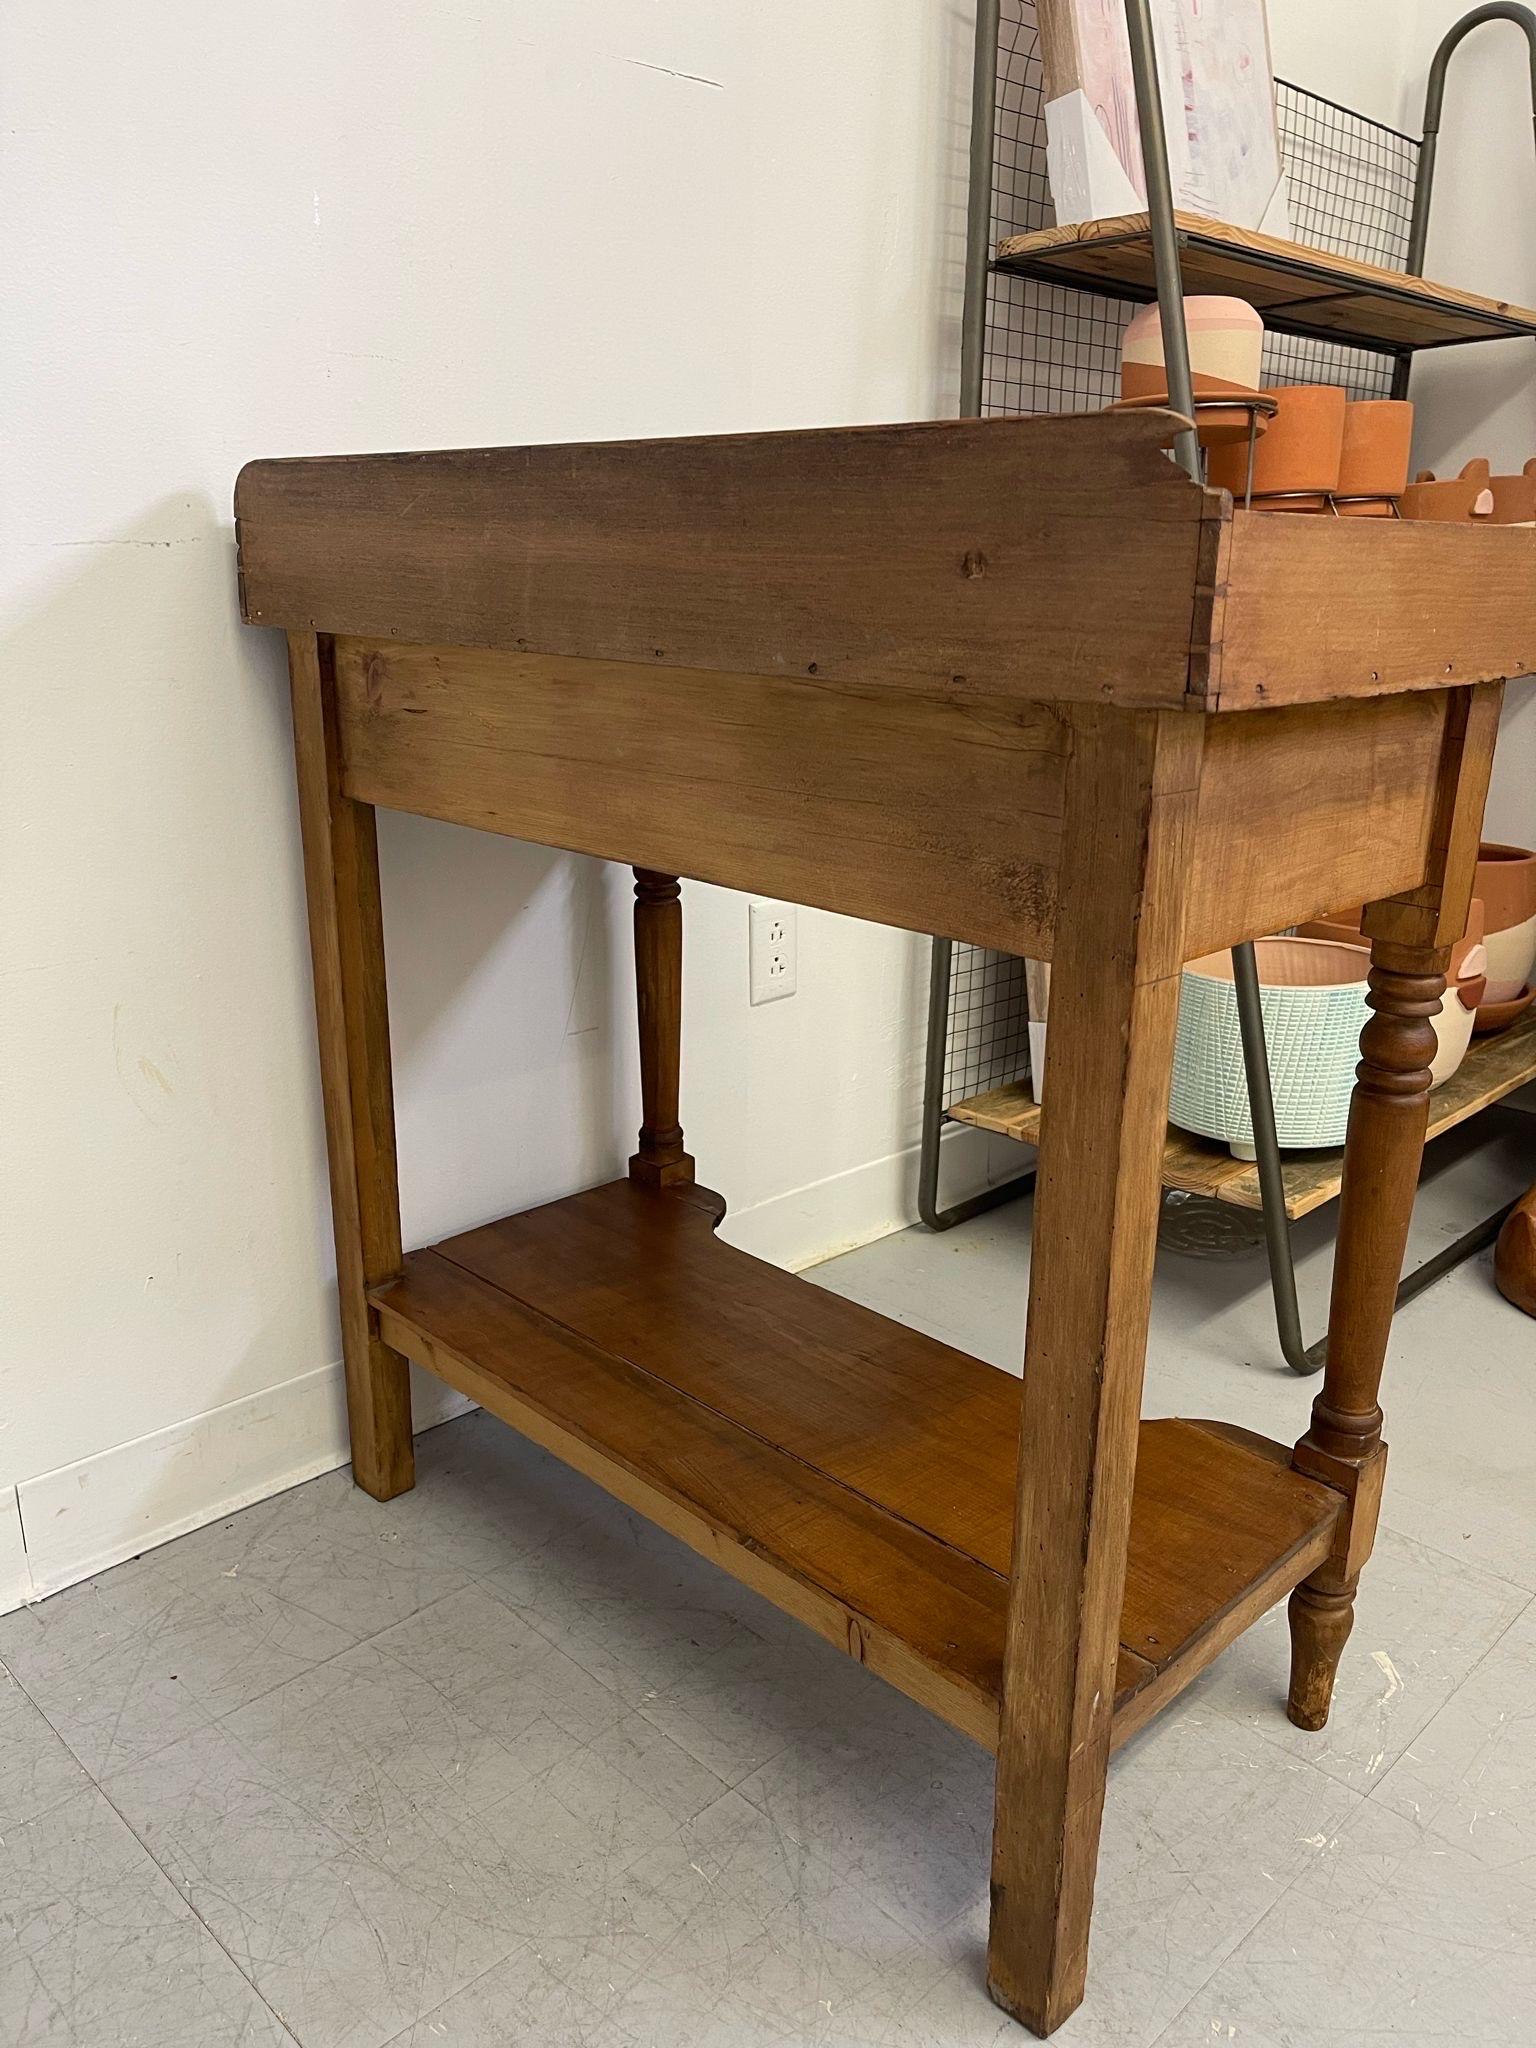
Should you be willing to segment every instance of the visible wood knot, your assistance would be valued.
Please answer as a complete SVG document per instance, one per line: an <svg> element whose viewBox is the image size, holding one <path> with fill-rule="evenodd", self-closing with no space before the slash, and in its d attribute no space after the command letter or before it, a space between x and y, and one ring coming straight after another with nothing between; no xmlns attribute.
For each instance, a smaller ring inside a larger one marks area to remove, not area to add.
<svg viewBox="0 0 1536 2048"><path fill-rule="evenodd" d="M961 571L966 580L975 580L985 575L988 567L987 557L979 550L970 550L962 558Z"/></svg>

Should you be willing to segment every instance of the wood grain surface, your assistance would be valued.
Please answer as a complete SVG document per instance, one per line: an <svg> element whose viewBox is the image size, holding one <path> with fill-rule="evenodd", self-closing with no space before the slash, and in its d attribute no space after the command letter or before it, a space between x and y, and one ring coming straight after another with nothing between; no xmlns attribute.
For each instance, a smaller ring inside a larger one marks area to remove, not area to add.
<svg viewBox="0 0 1536 2048"><path fill-rule="evenodd" d="M996 1744L1020 1407L1017 1379L723 1244L708 1210L683 1196L619 1182L477 1229L407 1258L403 1277L374 1295L389 1342L600 1482L990 1747ZM1335 1505L1288 1467L1282 1447L1231 1443L1189 1422L1142 1424L1114 1695L1129 1731L1145 1688L1185 1685L1220 1647L1232 1615L1282 1599L1328 1537Z"/></svg>
<svg viewBox="0 0 1536 2048"><path fill-rule="evenodd" d="M1126 715L1077 711L1065 813L1058 945L1053 959L1048 1096L1033 1214L1022 1431L994 1827L988 1981L993 1998L1038 2033L1050 2033L1083 1997L1124 1592L1159 1188L1179 989L1186 883L1192 857L1206 720L1192 714Z"/></svg>
<svg viewBox="0 0 1536 2048"><path fill-rule="evenodd" d="M236 511L243 610L248 622L445 646L478 646L735 673L850 681L959 698L1024 697L1177 705L1187 692L1191 647L1206 640L1210 592L1202 583L1202 524L1220 519L1221 497L1194 487L1161 454L1168 415L1099 414L1075 418L943 422L679 440L252 462L239 476Z"/></svg>
<svg viewBox="0 0 1536 2048"><path fill-rule="evenodd" d="M1536 668L1536 529L1452 523L1377 521L1238 510L1232 518L1223 585L1217 607L1207 701L1224 711L1416 690L1439 690L1526 675Z"/></svg>
<svg viewBox="0 0 1536 2048"><path fill-rule="evenodd" d="M346 787L355 798L653 869L1020 952L1050 951L1064 768L1070 736L1053 707L1025 702L929 699L820 678L776 679L468 649L428 649L346 640L336 643Z"/></svg>
<svg viewBox="0 0 1536 2048"><path fill-rule="evenodd" d="M1301 922L1339 904L1361 902L1418 886L1428 873L1435 828L1437 774L1447 716L1448 692L1432 692L1382 701L1292 705L1255 717L1211 720L1202 765L1197 832L1185 919L1189 959Z"/></svg>
<svg viewBox="0 0 1536 2048"><path fill-rule="evenodd" d="M295 633L289 645L294 746L329 1172L352 1461L357 1484L377 1499L389 1500L415 1484L408 1367L380 1336L365 1290L399 1272L401 1245L392 1082L376 833L373 810L348 798L341 789L334 666L330 643Z"/></svg>

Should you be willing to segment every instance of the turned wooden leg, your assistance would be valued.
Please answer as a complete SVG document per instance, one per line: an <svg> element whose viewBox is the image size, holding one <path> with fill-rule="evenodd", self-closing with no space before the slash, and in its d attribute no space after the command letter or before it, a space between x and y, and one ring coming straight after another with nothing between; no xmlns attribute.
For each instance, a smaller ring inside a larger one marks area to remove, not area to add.
<svg viewBox="0 0 1536 2048"><path fill-rule="evenodd" d="M1334 1593L1321 1590L1309 1581L1293 1591L1288 1608L1292 1653L1288 1714L1295 1725L1313 1732L1323 1729L1327 1721L1337 1669L1353 1627L1354 1589Z"/></svg>
<svg viewBox="0 0 1536 2048"><path fill-rule="evenodd" d="M415 1484L408 1361L381 1341L366 1290L396 1277L402 1260L379 878L373 809L348 799L341 791L331 641L294 633L288 640L299 801L338 1278L339 1301L353 1470L357 1484L380 1501L395 1497Z"/></svg>
<svg viewBox="0 0 1536 2048"><path fill-rule="evenodd" d="M1386 1465L1379 1392L1423 1153L1436 1042L1433 1022L1443 995L1450 948L1464 931L1500 703L1499 686L1487 686L1448 697L1429 878L1421 889L1368 907L1364 927L1372 939L1369 1005L1346 1140L1324 1383L1293 1459L1296 1468L1338 1489L1347 1500L1333 1554L1290 1598L1292 1665L1287 1714L1297 1726L1316 1732L1327 1723L1339 1661L1350 1634L1357 1583L1374 1544Z"/></svg>
<svg viewBox="0 0 1536 2048"><path fill-rule="evenodd" d="M1289 1609L1293 1651L1288 1716L1303 1729L1320 1730L1328 1718L1337 1667L1352 1626L1352 1609L1359 1573L1373 1545L1386 1461L1378 1394L1422 1158L1436 1041L1433 1023L1444 989L1449 950L1411 951L1375 942L1368 999L1373 1015L1364 1030L1347 1135L1324 1386L1293 1460L1298 1468L1345 1491L1350 1503L1342 1544L1324 1566L1292 1595Z"/></svg>
<svg viewBox="0 0 1536 2048"><path fill-rule="evenodd" d="M629 1163L629 1178L650 1187L671 1187L694 1182L694 1162L685 1151L679 1115L682 954L682 919L679 880L673 876L636 868L634 926L642 1100L642 1121L638 1150Z"/></svg>
<svg viewBox="0 0 1536 2048"><path fill-rule="evenodd" d="M1053 971L1049 1075L1035 1207L1017 1508L997 1762L989 1989L999 2004L1042 2036L1065 2020L1082 1998L1114 1700L1144 1358L1181 962L1183 881L1190 862L1203 721L1186 713L1110 718L1087 711L1074 715Z"/></svg>

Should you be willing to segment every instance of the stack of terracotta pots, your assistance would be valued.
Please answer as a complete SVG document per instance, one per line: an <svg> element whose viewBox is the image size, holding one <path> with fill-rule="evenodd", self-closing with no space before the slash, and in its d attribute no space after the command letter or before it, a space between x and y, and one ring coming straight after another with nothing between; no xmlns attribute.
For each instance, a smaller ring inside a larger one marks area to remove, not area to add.
<svg viewBox="0 0 1536 2048"><path fill-rule="evenodd" d="M1380 400L1350 402L1341 385L1302 385L1267 391L1277 407L1265 433L1252 452L1252 504L1266 510L1378 518L1393 517L1407 484L1414 409L1408 401ZM1234 447L1212 450L1208 474L1210 483L1228 489L1241 503L1248 495L1248 450Z"/></svg>

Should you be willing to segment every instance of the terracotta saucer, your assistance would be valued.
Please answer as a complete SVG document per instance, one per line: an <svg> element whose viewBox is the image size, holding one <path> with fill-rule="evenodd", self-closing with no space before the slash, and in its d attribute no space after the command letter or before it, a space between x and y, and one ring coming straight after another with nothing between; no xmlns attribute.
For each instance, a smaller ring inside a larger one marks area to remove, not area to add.
<svg viewBox="0 0 1536 2048"><path fill-rule="evenodd" d="M1477 1009L1474 1025L1474 1035L1481 1037L1503 1030L1521 1019L1536 1003L1536 987L1528 986L1520 995L1502 1002L1484 1003Z"/></svg>
<svg viewBox="0 0 1536 2048"><path fill-rule="evenodd" d="M1239 392L1234 390L1215 395L1195 395L1194 408L1198 439L1202 446L1209 447L1245 443L1251 434L1262 437L1278 406L1273 397L1259 391ZM1167 391L1158 393L1114 400L1109 409L1132 410L1155 408L1172 409Z"/></svg>

